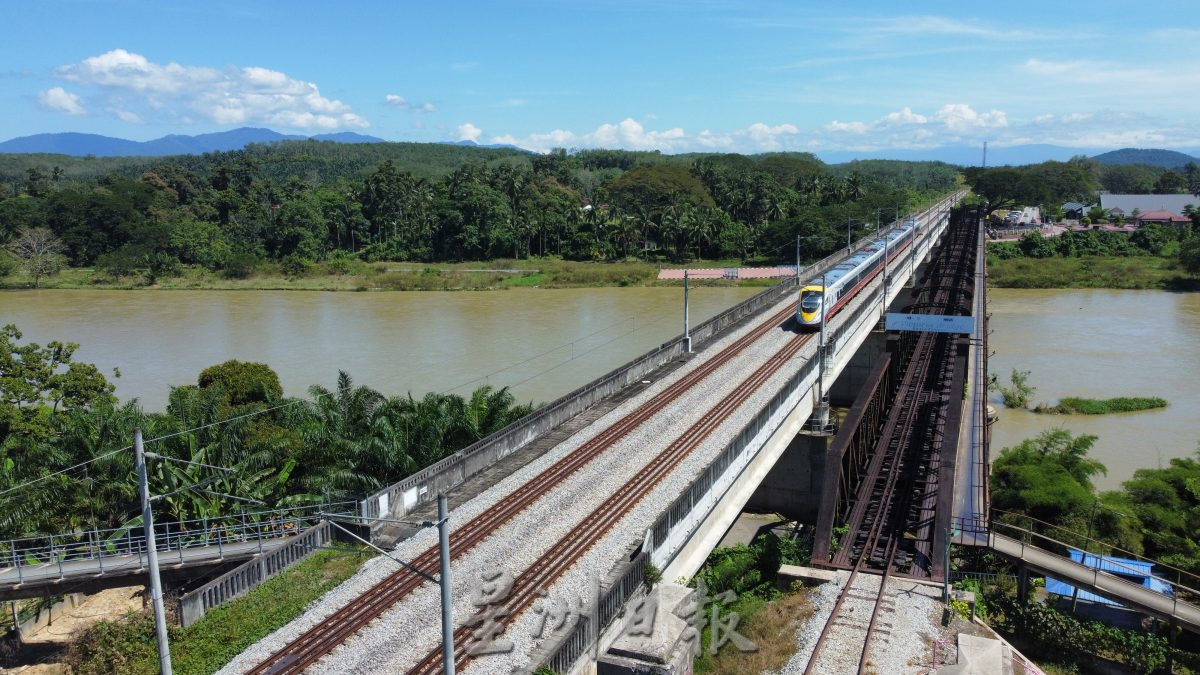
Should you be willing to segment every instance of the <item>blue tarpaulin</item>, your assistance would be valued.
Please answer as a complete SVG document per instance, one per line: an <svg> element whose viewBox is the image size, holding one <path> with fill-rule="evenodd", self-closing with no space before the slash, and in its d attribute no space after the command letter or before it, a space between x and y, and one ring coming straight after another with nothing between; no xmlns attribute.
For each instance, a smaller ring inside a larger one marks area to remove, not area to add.
<svg viewBox="0 0 1200 675"><path fill-rule="evenodd" d="M1081 551L1069 548L1068 552L1071 560L1093 569L1098 569L1124 578L1135 583L1168 596L1173 596L1172 588L1165 582L1152 576L1153 563L1149 562L1090 553L1085 554ZM1048 593L1070 597L1076 589L1071 584L1046 576L1046 589ZM1078 596L1081 600L1123 608L1121 604L1080 589Z"/></svg>

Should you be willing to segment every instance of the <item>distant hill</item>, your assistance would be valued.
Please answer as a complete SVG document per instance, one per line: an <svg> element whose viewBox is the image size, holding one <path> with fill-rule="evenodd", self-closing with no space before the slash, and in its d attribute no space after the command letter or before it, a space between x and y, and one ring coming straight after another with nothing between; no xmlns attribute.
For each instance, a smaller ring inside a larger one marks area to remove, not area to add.
<svg viewBox="0 0 1200 675"><path fill-rule="evenodd" d="M856 160L934 161L963 166L980 166L982 161L982 145L976 146L948 146L925 149L886 149L874 151L829 151L816 153L821 160L831 164L839 164ZM1014 146L989 146L987 154L987 165L991 167L1008 165L1013 166L1032 164L1048 161L1066 161L1077 155L1090 155L1100 150L1092 148L1075 148L1043 144L1030 144Z"/></svg>
<svg viewBox="0 0 1200 675"><path fill-rule="evenodd" d="M141 142L98 135L69 132L31 135L0 142L0 153L18 154L56 154L76 156L117 157L142 157L197 154L240 149L251 143L270 143L287 140L303 140L309 137L298 135L286 135L269 129L243 127L227 131L196 135L170 135L148 141ZM313 136L313 140L325 140L340 143L382 143L383 139L349 132Z"/></svg>
<svg viewBox="0 0 1200 675"><path fill-rule="evenodd" d="M1161 149L1149 149L1123 148L1094 156L1095 160L1103 164L1142 164L1172 169L1177 169L1192 161L1200 162L1196 157L1177 151Z"/></svg>

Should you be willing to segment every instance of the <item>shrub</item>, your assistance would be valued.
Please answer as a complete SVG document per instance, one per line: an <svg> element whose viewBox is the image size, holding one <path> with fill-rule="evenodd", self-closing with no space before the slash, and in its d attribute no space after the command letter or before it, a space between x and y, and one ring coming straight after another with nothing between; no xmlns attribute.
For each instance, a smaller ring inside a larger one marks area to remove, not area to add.
<svg viewBox="0 0 1200 675"><path fill-rule="evenodd" d="M250 253L246 252L233 253L226 259L222 273L223 277L231 279L244 279L250 277L254 272L258 262L257 257Z"/></svg>
<svg viewBox="0 0 1200 675"><path fill-rule="evenodd" d="M114 251L98 256L96 267L103 273L113 277L121 277L131 275L143 266L143 252L127 247L123 247Z"/></svg>
<svg viewBox="0 0 1200 675"><path fill-rule="evenodd" d="M311 260L294 253L283 258L280 263L280 268L284 275L288 277L299 277L303 276L309 272L313 264Z"/></svg>

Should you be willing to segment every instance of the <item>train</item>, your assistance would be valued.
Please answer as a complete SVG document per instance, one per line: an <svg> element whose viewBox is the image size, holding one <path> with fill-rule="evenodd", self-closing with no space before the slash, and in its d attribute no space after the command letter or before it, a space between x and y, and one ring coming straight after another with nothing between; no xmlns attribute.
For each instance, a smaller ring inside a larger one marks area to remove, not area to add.
<svg viewBox="0 0 1200 675"><path fill-rule="evenodd" d="M910 217L900 225L888 231L883 237L854 253L824 275L824 286L819 283L806 285L801 288L795 318L800 327L819 328L823 320L833 316L861 287L866 285L883 264L885 248L889 259L893 259L905 250L920 230L920 219Z"/></svg>

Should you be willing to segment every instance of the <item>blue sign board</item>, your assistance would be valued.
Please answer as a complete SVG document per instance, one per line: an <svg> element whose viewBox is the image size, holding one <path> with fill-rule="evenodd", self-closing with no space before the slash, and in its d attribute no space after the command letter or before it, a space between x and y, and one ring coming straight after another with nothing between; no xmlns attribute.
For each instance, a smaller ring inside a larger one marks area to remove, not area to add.
<svg viewBox="0 0 1200 675"><path fill-rule="evenodd" d="M917 314L887 313L885 319L885 326L887 330L958 333L972 335L974 326L974 317L968 316L922 315Z"/></svg>

